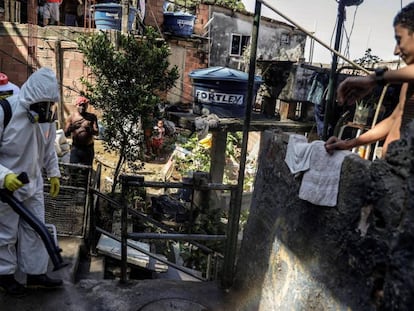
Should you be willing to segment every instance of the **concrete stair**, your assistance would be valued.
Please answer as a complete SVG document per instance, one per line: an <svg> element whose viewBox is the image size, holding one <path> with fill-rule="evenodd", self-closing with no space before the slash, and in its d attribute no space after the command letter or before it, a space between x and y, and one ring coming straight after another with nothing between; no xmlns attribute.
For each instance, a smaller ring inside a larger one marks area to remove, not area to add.
<svg viewBox="0 0 414 311"><path fill-rule="evenodd" d="M69 282L73 284L77 282L80 279L104 280L104 256L91 256L86 252L83 238L71 237L58 237L59 246L62 250L61 255L64 261L68 265L56 271L52 271L54 265L50 265L49 271L50 276L63 279L65 283Z"/></svg>

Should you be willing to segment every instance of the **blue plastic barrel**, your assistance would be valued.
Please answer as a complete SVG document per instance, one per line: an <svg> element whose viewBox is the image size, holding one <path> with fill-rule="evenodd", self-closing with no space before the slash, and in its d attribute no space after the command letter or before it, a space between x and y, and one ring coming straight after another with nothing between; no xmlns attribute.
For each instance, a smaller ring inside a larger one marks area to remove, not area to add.
<svg viewBox="0 0 414 311"><path fill-rule="evenodd" d="M231 117L241 117L245 116L245 110L247 97L248 83L248 73L225 67L209 67L211 68L193 70L189 75L193 82L193 91L194 99L193 112L196 114L208 114L212 113L222 118ZM254 81L253 98L255 98L259 87L263 81L261 77L256 76Z"/></svg>
<svg viewBox="0 0 414 311"><path fill-rule="evenodd" d="M164 12L164 31L169 32L174 35L184 37L188 37L192 35L194 26L195 16L187 13L179 12Z"/></svg>
<svg viewBox="0 0 414 311"><path fill-rule="evenodd" d="M112 29L117 30L121 30L122 14L122 5L117 3L102 3L91 6L94 10L94 14L95 24L97 29L107 30ZM136 8L131 7L129 8L128 25L128 30L132 30L132 24L137 11Z"/></svg>

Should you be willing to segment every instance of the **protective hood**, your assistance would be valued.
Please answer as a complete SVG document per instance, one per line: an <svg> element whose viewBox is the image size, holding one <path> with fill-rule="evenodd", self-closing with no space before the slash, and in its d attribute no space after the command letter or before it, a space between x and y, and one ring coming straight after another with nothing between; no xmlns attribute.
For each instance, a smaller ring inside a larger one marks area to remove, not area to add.
<svg viewBox="0 0 414 311"><path fill-rule="evenodd" d="M47 68L41 68L33 73L23 85L18 95L20 105L21 105L28 109L30 105L35 103L42 102L59 102L59 88L55 73L51 69Z"/></svg>

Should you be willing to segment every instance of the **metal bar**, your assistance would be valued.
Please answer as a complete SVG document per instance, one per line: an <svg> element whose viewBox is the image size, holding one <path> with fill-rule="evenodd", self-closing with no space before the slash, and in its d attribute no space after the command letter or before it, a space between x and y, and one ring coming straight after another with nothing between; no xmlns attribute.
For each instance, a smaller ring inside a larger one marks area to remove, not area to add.
<svg viewBox="0 0 414 311"><path fill-rule="evenodd" d="M128 236L127 227L127 219L128 209L127 205L125 201L125 196L126 194L124 181L121 177L121 195L123 202L121 212L121 278L120 282L122 283L126 283L127 281L127 234Z"/></svg>
<svg viewBox="0 0 414 311"><path fill-rule="evenodd" d="M329 128L331 125L333 131L334 125L331 124L332 120L332 114L335 103L335 89L337 84L338 76L337 69L338 59L338 55L334 53L332 59L331 69L329 78L328 93L326 102L325 107L324 126L323 131L323 139L326 140L334 132L329 133ZM344 1L340 0L338 8L338 19L336 32L336 36L334 46L335 50L339 50L340 48L343 26L345 18L345 6Z"/></svg>
<svg viewBox="0 0 414 311"><path fill-rule="evenodd" d="M143 213L133 209L128 208L128 212L135 216L139 217L166 231L171 233L175 233L175 231L171 229L167 226L162 223L155 220ZM106 200L112 205L113 205L118 208L122 208L122 205L108 196L104 194L103 194L96 189L92 188L91 187L89 191ZM203 250L207 252L212 252L214 253L215 251L195 241L192 241L191 244L193 244ZM223 258L223 255L218 253L217 255L221 258Z"/></svg>
<svg viewBox="0 0 414 311"><path fill-rule="evenodd" d="M227 228L227 234L228 238L226 244L224 258L223 271L222 284L224 288L230 288L233 283L233 278L234 274L237 249L237 241L239 224L240 208L240 202L237 206L237 196L236 191L232 191L231 194L229 212L229 218Z"/></svg>
<svg viewBox="0 0 414 311"><path fill-rule="evenodd" d="M169 234L161 233L139 233L133 232L135 233L130 233L129 232L128 237L134 239L134 240L145 239L151 239L182 240L186 240L184 241L192 240L215 241L221 241L226 239L226 235L216 235L194 234L175 234L167 233Z"/></svg>
<svg viewBox="0 0 414 311"><path fill-rule="evenodd" d="M148 256L157 260L165 264L185 273L199 280L203 281L207 281L207 280L203 278L188 271L186 268L168 261L151 253L146 250L139 247L138 246L131 243L127 243L127 247L128 246L134 249L143 253ZM120 239L114 235L100 228L97 228L97 232L98 231L102 233L119 242L120 242Z"/></svg>
<svg viewBox="0 0 414 311"><path fill-rule="evenodd" d="M122 206L121 204L110 197L109 196L102 193L98 190L94 188L91 188L88 190L94 194L95 194L99 197L104 199L112 205L113 205L118 208L122 208Z"/></svg>
<svg viewBox="0 0 414 311"><path fill-rule="evenodd" d="M176 232L166 225L154 219L143 213L133 209L129 209L129 213L151 223L159 228L160 228L170 233L176 233ZM215 251L208 247L195 241L189 241L189 243L194 245L195 246L208 253L216 253ZM220 258L224 258L223 254L218 253L217 254Z"/></svg>
<svg viewBox="0 0 414 311"><path fill-rule="evenodd" d="M248 83L245 116L243 131L243 135L240 160L240 164L238 174L238 181L236 190L231 192L232 200L234 200L234 204L230 203L229 220L227 227L228 232L227 235L228 237L225 250L225 258L223 278L222 282L224 287L227 288L231 287L233 283L234 269L236 259L237 245L237 241L239 226L240 213L242 198L247 151L248 137L250 125L253 100L253 91L255 79L256 59L258 39L261 14L261 1L256 1L255 6L255 10L253 22L252 36L250 58L248 78Z"/></svg>
<svg viewBox="0 0 414 311"><path fill-rule="evenodd" d="M185 183L158 182L154 181L142 181L144 182L136 181L128 181L127 185L130 186L144 187L161 188L191 188L193 187L198 190L231 190L235 188L237 186L233 185L226 185L214 183L209 183L201 185L196 185Z"/></svg>
<svg viewBox="0 0 414 311"><path fill-rule="evenodd" d="M369 70L363 67L358 64L347 58L343 55L339 53L336 49L332 49L329 45L325 43L315 36L310 32L305 29L288 17L276 9L275 7L264 0L257 0L257 2L261 2L262 3L267 7L272 10L277 14L288 21L300 30L305 33L324 47L356 68L357 68L368 74L369 74Z"/></svg>

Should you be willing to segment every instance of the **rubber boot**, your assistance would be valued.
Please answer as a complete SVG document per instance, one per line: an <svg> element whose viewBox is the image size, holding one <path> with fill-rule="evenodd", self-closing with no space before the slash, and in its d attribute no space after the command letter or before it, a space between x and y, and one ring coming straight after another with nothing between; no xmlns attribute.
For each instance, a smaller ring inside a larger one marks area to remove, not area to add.
<svg viewBox="0 0 414 311"><path fill-rule="evenodd" d="M49 289L62 287L63 281L59 279L53 279L49 277L45 274L35 275L28 274L27 277L27 284L26 284L28 288L47 288Z"/></svg>
<svg viewBox="0 0 414 311"><path fill-rule="evenodd" d="M24 286L15 280L13 273L9 275L0 275L0 289L7 293L8 295L16 297L22 297L26 295L26 290Z"/></svg>

